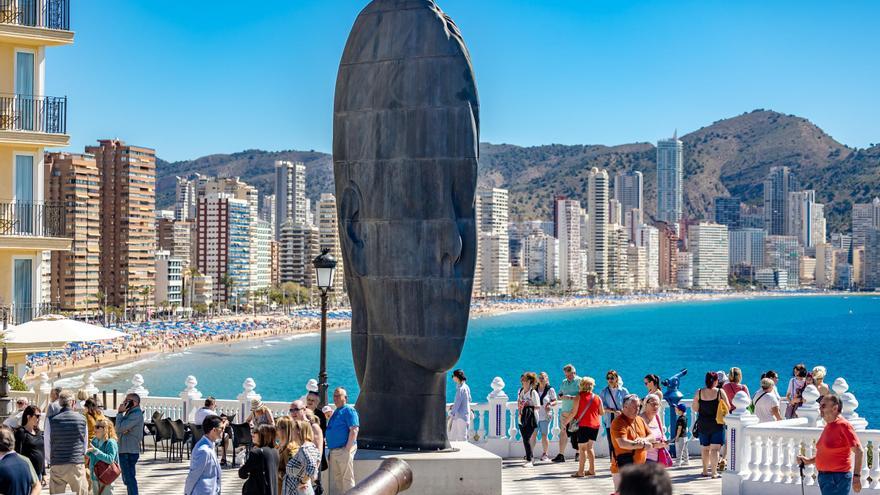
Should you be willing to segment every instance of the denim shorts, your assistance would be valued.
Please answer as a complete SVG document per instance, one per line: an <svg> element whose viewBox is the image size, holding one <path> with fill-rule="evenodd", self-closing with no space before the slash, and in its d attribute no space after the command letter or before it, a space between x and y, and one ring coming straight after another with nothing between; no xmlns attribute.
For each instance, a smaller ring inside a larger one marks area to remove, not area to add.
<svg viewBox="0 0 880 495"><path fill-rule="evenodd" d="M852 472L818 472L818 483L822 495L848 495L851 493L852 481Z"/></svg>
<svg viewBox="0 0 880 495"><path fill-rule="evenodd" d="M549 434L550 420L546 420L538 421L538 425L537 429L540 433L540 438L549 438Z"/></svg>
<svg viewBox="0 0 880 495"><path fill-rule="evenodd" d="M705 433L701 431L698 433L700 445L704 447L707 447L711 445L723 445L725 440L724 429L719 429L711 433Z"/></svg>

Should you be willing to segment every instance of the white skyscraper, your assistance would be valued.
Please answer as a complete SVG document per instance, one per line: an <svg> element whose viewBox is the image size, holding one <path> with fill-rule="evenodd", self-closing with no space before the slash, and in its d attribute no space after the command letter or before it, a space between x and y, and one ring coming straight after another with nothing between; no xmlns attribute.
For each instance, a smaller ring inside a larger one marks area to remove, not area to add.
<svg viewBox="0 0 880 495"><path fill-rule="evenodd" d="M693 288L693 258L692 253L681 251L676 254L676 283L678 288L685 289Z"/></svg>
<svg viewBox="0 0 880 495"><path fill-rule="evenodd" d="M794 288L798 286L800 278L800 259L803 255L803 249L799 245L797 238L793 236L778 236L770 235L765 238L765 258L764 267L775 270L786 275L787 281L786 287L790 288Z"/></svg>
<svg viewBox="0 0 880 495"><path fill-rule="evenodd" d="M176 177L176 190L174 214L174 219L180 221L192 220L195 216L196 206L196 199L195 186L194 182L182 177Z"/></svg>
<svg viewBox="0 0 880 495"><path fill-rule="evenodd" d="M639 291L648 290L648 285L647 274L648 270L647 261L647 249L642 246L637 246L631 243L627 249L627 261L632 283L633 290Z"/></svg>
<svg viewBox="0 0 880 495"><path fill-rule="evenodd" d="M271 252L272 230L268 221L261 219L252 219L250 230L250 284L248 288L251 292L267 288L271 285Z"/></svg>
<svg viewBox="0 0 880 495"><path fill-rule="evenodd" d="M861 247L865 246L866 237L871 228L880 228L880 198L876 198L870 203L857 203L852 205L852 241L854 247Z"/></svg>
<svg viewBox="0 0 880 495"><path fill-rule="evenodd" d="M288 221L281 226L279 245L279 274L281 283L293 282L306 287L312 287L315 282L313 263L314 258L320 254L319 245L319 231L316 226L304 224L295 224Z"/></svg>
<svg viewBox="0 0 880 495"><path fill-rule="evenodd" d="M825 241L825 228L824 205L815 203L815 190L803 190L789 193L787 218L789 235L796 237L803 248L814 248L816 244Z"/></svg>
<svg viewBox="0 0 880 495"><path fill-rule="evenodd" d="M508 190L494 188L477 191L480 198L480 251L482 270L482 289L484 293L496 295L509 293L509 271L510 262L509 258L508 207Z"/></svg>
<svg viewBox="0 0 880 495"><path fill-rule="evenodd" d="M608 220L609 196L609 177L607 171L593 167L588 176L588 186L587 201L588 215L587 226L588 270L596 274L596 288L603 289L608 287L608 265L609 261L608 244L608 238L609 224Z"/></svg>
<svg viewBox="0 0 880 495"><path fill-rule="evenodd" d="M658 206L657 211L658 219L676 226L682 218L683 204L683 144L677 137L677 132L671 139L658 141L657 148L657 184Z"/></svg>
<svg viewBox="0 0 880 495"><path fill-rule="evenodd" d="M523 239L524 266L527 270L527 277L530 284L539 285L554 285L559 277L559 241L547 233L536 229Z"/></svg>
<svg viewBox="0 0 880 495"><path fill-rule="evenodd" d="M646 273L645 288L653 290L659 288L660 241L659 234L659 230L655 227L641 223L636 230L636 235L632 242L637 246L645 248L645 253Z"/></svg>
<svg viewBox="0 0 880 495"><path fill-rule="evenodd" d="M729 254L728 233L727 226L719 224L701 222L688 228L689 246L693 258L693 284L695 288L713 290L723 290L728 288L728 276Z"/></svg>
<svg viewBox="0 0 880 495"><path fill-rule="evenodd" d="M581 207L579 201L564 199L556 199L556 229L558 233L559 249L559 279L564 290L580 290L582 277L581 262Z"/></svg>
<svg viewBox="0 0 880 495"><path fill-rule="evenodd" d="M628 236L624 228L618 224L609 224L606 238L607 242L608 261L607 266L607 286L610 290L620 292L628 292L632 290L632 275L629 268L628 249L629 245L628 240Z"/></svg>
<svg viewBox="0 0 880 495"><path fill-rule="evenodd" d="M275 225L276 239L280 239L281 225L288 221L294 224L307 224L307 206L305 192L305 184L306 168L303 162L291 162L278 159L275 163Z"/></svg>
<svg viewBox="0 0 880 495"><path fill-rule="evenodd" d="M623 225L630 226L630 213L632 209L637 209L644 212L643 197L643 176L641 172L635 171L621 172L616 173L614 181L614 199L620 203L622 210Z"/></svg>

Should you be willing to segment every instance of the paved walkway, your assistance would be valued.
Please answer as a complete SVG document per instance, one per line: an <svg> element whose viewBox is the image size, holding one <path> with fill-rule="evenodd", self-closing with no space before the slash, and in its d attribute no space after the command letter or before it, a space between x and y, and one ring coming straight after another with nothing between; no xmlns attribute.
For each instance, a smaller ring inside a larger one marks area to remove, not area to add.
<svg viewBox="0 0 880 495"><path fill-rule="evenodd" d="M548 493L559 493L585 495L607 495L612 492L613 486L607 460L597 459L597 477L574 479L569 476L577 466L573 462L559 463L539 463L531 468L524 468L522 460L509 460L504 462L502 474L504 495L532 495ZM181 493L188 468L188 462L167 462L162 459L153 462L151 455L138 464L139 491L143 495L173 495ZM675 468L670 469L675 495L716 495L721 493L721 479L712 480L700 477L700 467L692 463L691 467ZM223 472L222 491L227 494L240 494L243 481L237 477L237 469L226 468ZM118 480L114 485L114 493L125 493L125 486Z"/></svg>

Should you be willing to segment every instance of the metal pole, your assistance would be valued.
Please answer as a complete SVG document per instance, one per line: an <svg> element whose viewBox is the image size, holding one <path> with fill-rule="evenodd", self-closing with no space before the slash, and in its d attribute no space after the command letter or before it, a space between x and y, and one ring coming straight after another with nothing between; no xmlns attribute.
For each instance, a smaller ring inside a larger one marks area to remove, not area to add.
<svg viewBox="0 0 880 495"><path fill-rule="evenodd" d="M320 401L319 408L327 404L327 391L328 387L326 365L326 345L327 331L326 327L327 313L327 291L323 289L321 291L321 331L320 354L320 368L318 380L319 384Z"/></svg>

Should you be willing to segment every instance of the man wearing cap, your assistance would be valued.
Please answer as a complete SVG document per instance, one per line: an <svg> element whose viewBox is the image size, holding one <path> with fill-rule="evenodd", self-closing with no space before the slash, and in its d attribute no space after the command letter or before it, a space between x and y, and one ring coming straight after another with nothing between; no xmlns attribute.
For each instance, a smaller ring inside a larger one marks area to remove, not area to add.
<svg viewBox="0 0 880 495"><path fill-rule="evenodd" d="M357 448L357 436L359 428L359 420L357 411L351 406L347 404L347 391L340 387L334 390L333 399L336 409L328 422L326 437L327 446L330 450L329 459L332 489L330 493L340 495L354 487L353 461Z"/></svg>

